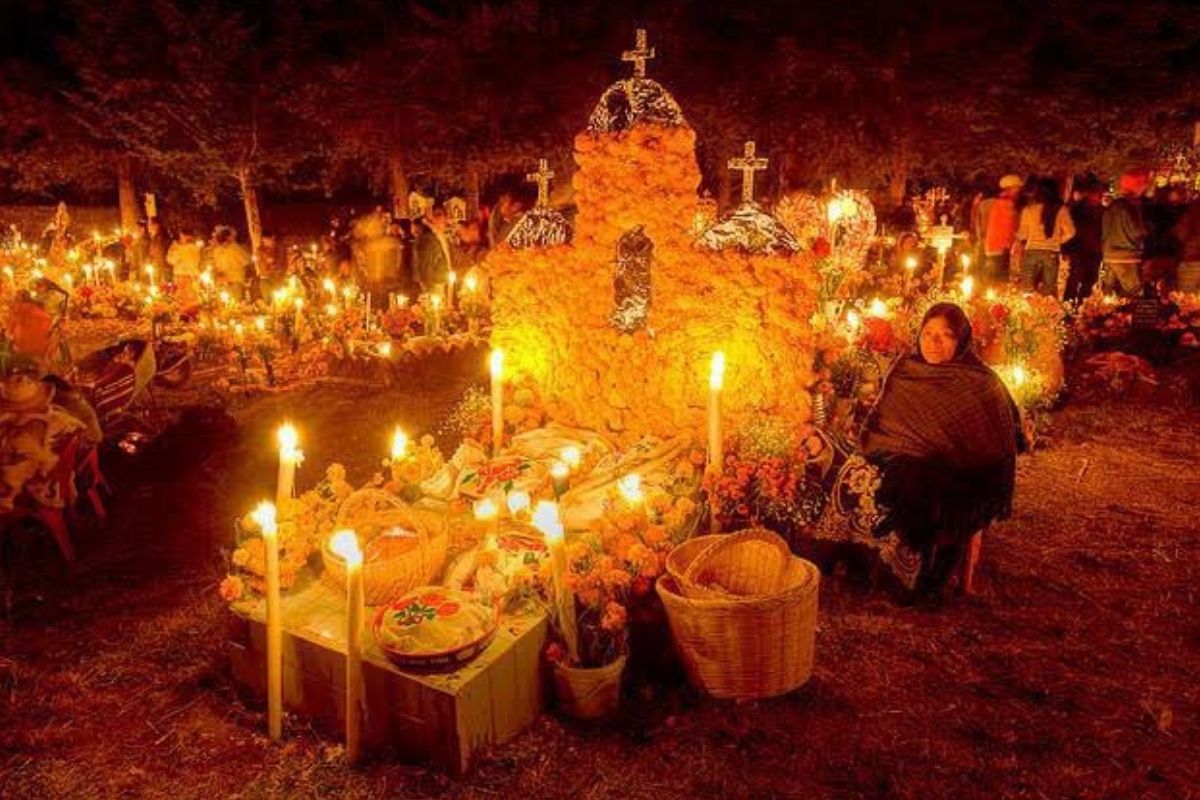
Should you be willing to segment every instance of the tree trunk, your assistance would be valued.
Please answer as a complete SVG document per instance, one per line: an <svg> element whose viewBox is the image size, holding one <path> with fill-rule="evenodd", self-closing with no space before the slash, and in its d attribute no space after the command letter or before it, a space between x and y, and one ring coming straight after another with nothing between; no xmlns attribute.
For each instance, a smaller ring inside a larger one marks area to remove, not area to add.
<svg viewBox="0 0 1200 800"><path fill-rule="evenodd" d="M393 216L397 218L408 216L408 205L409 185L401 153L398 148L394 147L389 150L387 161Z"/></svg>
<svg viewBox="0 0 1200 800"><path fill-rule="evenodd" d="M239 170L238 177L241 189L252 256L257 260L262 236L262 229L258 196L251 169L248 167L244 167Z"/></svg>
<svg viewBox="0 0 1200 800"><path fill-rule="evenodd" d="M481 179L479 167L475 164L470 164L467 169L466 182L466 195L468 219L472 220L477 218L479 213L481 201Z"/></svg>
<svg viewBox="0 0 1200 800"><path fill-rule="evenodd" d="M127 156L118 157L117 164L118 198L121 230L127 234L131 233L136 229L139 216L138 203L133 181L133 170L131 157Z"/></svg>

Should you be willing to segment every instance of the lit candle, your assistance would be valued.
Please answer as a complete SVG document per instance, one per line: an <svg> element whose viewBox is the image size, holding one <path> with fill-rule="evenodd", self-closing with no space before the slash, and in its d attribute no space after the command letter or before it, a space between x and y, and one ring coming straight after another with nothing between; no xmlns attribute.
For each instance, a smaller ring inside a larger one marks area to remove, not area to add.
<svg viewBox="0 0 1200 800"><path fill-rule="evenodd" d="M260 528L264 544L265 556L266 643L267 659L267 714L269 737L276 742L281 738L282 726L282 635L280 605L279 555L275 506L265 500L255 509L253 516Z"/></svg>
<svg viewBox="0 0 1200 800"><path fill-rule="evenodd" d="M582 456L579 446L568 446L563 448L560 454L560 460L568 466L572 472L578 470L581 464Z"/></svg>
<svg viewBox="0 0 1200 800"><path fill-rule="evenodd" d="M972 262L971 257L968 253L964 253L960 255L960 263L963 273L969 272Z"/></svg>
<svg viewBox="0 0 1200 800"><path fill-rule="evenodd" d="M489 364L491 383L492 415L492 453L494 457L499 454L503 437L503 365L504 355L502 350L495 349L490 353Z"/></svg>
<svg viewBox="0 0 1200 800"><path fill-rule="evenodd" d="M455 289L458 277L456 272L452 270L448 272L446 290L446 304L448 309L454 308L455 293Z"/></svg>
<svg viewBox="0 0 1200 800"><path fill-rule="evenodd" d="M389 464L392 474L393 480L400 480L399 467L406 457L409 440L407 435L398 425L393 432L390 448L390 457Z"/></svg>
<svg viewBox="0 0 1200 800"><path fill-rule="evenodd" d="M557 609L560 629L572 664L578 661L578 652L574 602L574 598L567 585L568 564L565 549L563 526L559 517L558 506L554 503L542 501L538 504L533 517L533 524L544 536L550 556L552 577L554 585L555 604Z"/></svg>
<svg viewBox="0 0 1200 800"><path fill-rule="evenodd" d="M467 294L472 294L477 290L478 282L476 276L468 274L464 280L464 292Z"/></svg>
<svg viewBox="0 0 1200 800"><path fill-rule="evenodd" d="M847 340L852 341L856 337L861 325L861 320L859 314L853 310L849 310L846 315L847 319Z"/></svg>
<svg viewBox="0 0 1200 800"><path fill-rule="evenodd" d="M530 495L526 491L520 490L509 492L506 499L506 505L509 512L510 516L514 521L519 520L522 514L528 515L531 503Z"/></svg>
<svg viewBox="0 0 1200 800"><path fill-rule="evenodd" d="M725 370L725 356L722 351L718 351L713 354L710 367L709 384L710 388L708 400L708 445L709 467L719 474L723 469L723 445L721 431L720 400Z"/></svg>
<svg viewBox="0 0 1200 800"><path fill-rule="evenodd" d="M293 331L295 335L298 335L302 324L303 317L304 299L298 296L294 301L294 308Z"/></svg>
<svg viewBox="0 0 1200 800"><path fill-rule="evenodd" d="M564 461L556 461L551 465L550 473L554 493L557 500L561 500L561 497L565 494L569 487L570 468Z"/></svg>
<svg viewBox="0 0 1200 800"><path fill-rule="evenodd" d="M961 282L961 292L964 300L970 300L973 290L973 279L971 275L964 275Z"/></svg>
<svg viewBox="0 0 1200 800"><path fill-rule="evenodd" d="M905 261L906 276L905 283L905 290L908 291L913 283L915 271L918 263L916 257L909 255Z"/></svg>
<svg viewBox="0 0 1200 800"><path fill-rule="evenodd" d="M644 492L641 485L641 479L639 473L631 473L618 480L617 486L618 490L625 502L632 506L640 505L644 499Z"/></svg>
<svg viewBox="0 0 1200 800"><path fill-rule="evenodd" d="M361 704L360 699L362 692L362 643L361 639L364 608L364 595L362 570L363 556L355 533L351 530L343 530L335 533L330 543L330 550L344 560L346 569L346 628L347 634L345 688L345 744L347 761L352 764L358 761L361 748Z"/></svg>
<svg viewBox="0 0 1200 800"><path fill-rule="evenodd" d="M888 317L888 309L886 303L879 298L874 298L869 305L869 315L876 318L885 319Z"/></svg>
<svg viewBox="0 0 1200 800"><path fill-rule="evenodd" d="M486 525L485 536L485 549L492 550L498 546L499 506L490 496L477 501L473 505L473 513L476 520Z"/></svg>
<svg viewBox="0 0 1200 800"><path fill-rule="evenodd" d="M285 423L278 429L277 436L279 444L279 460L276 497L276 508L282 510L293 495L296 468L303 460L303 453L298 447L298 435L294 426L289 423Z"/></svg>
<svg viewBox="0 0 1200 800"><path fill-rule="evenodd" d="M435 294L431 296L430 300L433 311L433 333L436 335L440 334L441 316L441 309L443 298L441 294Z"/></svg>

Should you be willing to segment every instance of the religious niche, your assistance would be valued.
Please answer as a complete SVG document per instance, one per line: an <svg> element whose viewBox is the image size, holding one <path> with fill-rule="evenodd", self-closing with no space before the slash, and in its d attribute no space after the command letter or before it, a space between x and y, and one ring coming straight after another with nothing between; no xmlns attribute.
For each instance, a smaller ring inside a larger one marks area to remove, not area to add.
<svg viewBox="0 0 1200 800"><path fill-rule="evenodd" d="M623 333L632 333L646 327L651 297L651 269L654 247L653 241L645 234L643 226L638 226L622 235L617 245L616 264L614 283L614 310L611 317L611 326Z"/></svg>

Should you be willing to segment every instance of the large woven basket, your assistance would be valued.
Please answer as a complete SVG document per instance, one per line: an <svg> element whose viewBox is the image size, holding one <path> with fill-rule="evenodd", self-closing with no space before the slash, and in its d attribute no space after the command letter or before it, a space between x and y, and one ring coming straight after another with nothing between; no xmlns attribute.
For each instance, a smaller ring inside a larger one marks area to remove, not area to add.
<svg viewBox="0 0 1200 800"><path fill-rule="evenodd" d="M676 580L668 575L660 578L655 589L663 602L672 636L690 683L714 697L737 699L765 698L787 693L803 685L811 676L814 660L819 581L819 570L809 562L793 556L783 576L784 590L768 596L696 599L683 596Z"/></svg>
<svg viewBox="0 0 1200 800"><path fill-rule="evenodd" d="M348 498L339 510L335 529L352 528L358 535L361 546L366 549L369 542L395 528L401 528L415 533L417 540L416 548L390 558L364 562L363 569L365 604L373 606L392 602L417 587L432 584L444 566L449 546L449 534L443 517L436 517L415 510L394 494L380 489L369 488L357 491ZM326 578L341 588L345 588L346 572L344 560L330 549L328 541L322 551Z"/></svg>
<svg viewBox="0 0 1200 800"><path fill-rule="evenodd" d="M695 599L718 599L734 596L768 595L782 590L784 576L792 556L786 542L776 534L768 530L755 528L733 533L699 536L684 542L669 553L665 564L667 573L675 579L683 596Z"/></svg>

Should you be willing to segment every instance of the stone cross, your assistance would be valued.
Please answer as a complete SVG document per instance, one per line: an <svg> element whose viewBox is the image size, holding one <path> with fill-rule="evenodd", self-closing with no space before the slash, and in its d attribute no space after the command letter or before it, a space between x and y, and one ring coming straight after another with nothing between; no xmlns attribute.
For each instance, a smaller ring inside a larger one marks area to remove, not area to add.
<svg viewBox="0 0 1200 800"><path fill-rule="evenodd" d="M728 168L732 170L740 170L742 174L742 203L748 203L753 201L754 180L754 172L767 169L768 160L764 158L755 158L756 143L752 140L745 143L743 157L728 160Z"/></svg>
<svg viewBox="0 0 1200 800"><path fill-rule="evenodd" d="M538 187L538 195L536 207L546 207L548 204L548 189L550 181L554 176L555 172L548 170L548 163L546 159L540 159L539 162L538 172L526 174L526 182L537 183Z"/></svg>
<svg viewBox="0 0 1200 800"><path fill-rule="evenodd" d="M634 78L645 78L646 61L655 58L655 49L647 46L647 37L645 29L636 29L635 41L636 49L629 51L624 51L622 55L622 61L630 61L634 63Z"/></svg>

